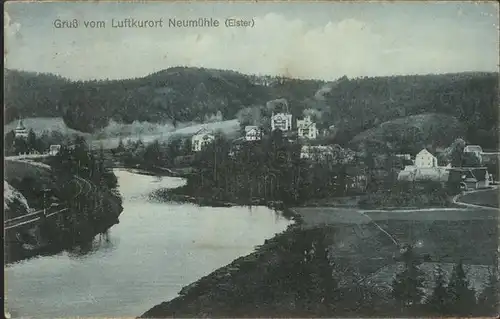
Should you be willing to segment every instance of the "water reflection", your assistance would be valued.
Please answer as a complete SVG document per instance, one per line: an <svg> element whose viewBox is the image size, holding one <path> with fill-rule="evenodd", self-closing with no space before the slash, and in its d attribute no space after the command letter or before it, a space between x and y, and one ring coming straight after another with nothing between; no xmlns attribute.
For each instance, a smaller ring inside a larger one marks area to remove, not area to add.
<svg viewBox="0 0 500 319"><path fill-rule="evenodd" d="M231 207L227 208L201 207L190 204L164 203L148 199L148 194L160 187L177 187L186 183L183 179L166 177L161 179L151 176L134 174L126 171L116 171L124 208L119 224L112 227L106 236L97 236L91 244L53 256L40 257L14 264L5 269L6 285L6 302L8 311L16 316L54 318L59 317L136 317L156 304L175 297L182 287L208 274L212 271L254 250L255 246L263 244L265 240L286 229L290 222L264 207Z"/></svg>
<svg viewBox="0 0 500 319"><path fill-rule="evenodd" d="M90 242L82 244L67 251L69 257L78 259L86 256L94 254L98 252L103 253L107 253L115 249L119 239L112 238L109 233L109 230L105 233L98 235Z"/></svg>

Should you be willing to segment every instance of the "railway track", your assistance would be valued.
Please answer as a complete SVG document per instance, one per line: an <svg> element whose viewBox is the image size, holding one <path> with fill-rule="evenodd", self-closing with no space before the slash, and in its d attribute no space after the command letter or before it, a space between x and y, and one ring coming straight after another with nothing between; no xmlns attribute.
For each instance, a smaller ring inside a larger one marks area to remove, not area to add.
<svg viewBox="0 0 500 319"><path fill-rule="evenodd" d="M13 229L40 221L45 214L45 219L65 212L69 210L69 208L65 208L54 211L47 214L47 210L51 210L48 207L47 209L43 209L10 219L4 221L4 230L8 230ZM75 175L73 180L78 186L78 191L72 200L75 200L77 197L87 195L92 189L91 183L84 179Z"/></svg>

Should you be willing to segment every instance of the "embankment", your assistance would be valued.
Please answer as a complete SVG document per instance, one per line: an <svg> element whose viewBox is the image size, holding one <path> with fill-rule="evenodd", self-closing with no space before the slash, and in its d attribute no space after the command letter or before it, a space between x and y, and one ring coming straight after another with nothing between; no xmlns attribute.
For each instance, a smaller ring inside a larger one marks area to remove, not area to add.
<svg viewBox="0 0 500 319"><path fill-rule="evenodd" d="M27 219L33 222L26 224L21 224L5 232L5 262L10 263L39 255L54 254L73 247L87 245L97 234L104 233L111 227L119 222L118 218L123 209L120 195L115 192L104 187L99 187L82 178L64 178L48 170L25 163L18 162L7 166L6 179L15 184L20 192L25 195L30 206L37 210L47 207L47 217L39 215ZM42 189L50 190L47 196L43 195ZM61 213L51 214L57 211ZM55 207L50 206L57 203ZM64 207L67 210L61 211Z"/></svg>
<svg viewBox="0 0 500 319"><path fill-rule="evenodd" d="M367 314L381 303L384 293L372 287L360 285L357 291L352 290L355 274L350 269L330 265L325 249L333 239L335 230L327 227L306 229L293 225L286 231L267 241L253 253L240 258L192 284L182 289L177 298L154 307L142 315L143 318L184 317L242 317L325 316L333 310L342 315ZM326 275L334 269L351 282L338 286ZM362 301L364 294L372 296L372 301L363 305ZM330 296L336 300L329 300ZM333 294L334 290L340 293Z"/></svg>

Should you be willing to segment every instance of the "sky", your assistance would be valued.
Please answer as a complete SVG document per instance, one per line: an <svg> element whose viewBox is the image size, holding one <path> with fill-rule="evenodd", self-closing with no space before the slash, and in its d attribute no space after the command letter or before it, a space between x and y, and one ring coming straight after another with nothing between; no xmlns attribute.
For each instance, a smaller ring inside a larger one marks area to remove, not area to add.
<svg viewBox="0 0 500 319"><path fill-rule="evenodd" d="M5 40L4 63L7 68L30 71L54 73L74 80L103 79L118 79L140 77L171 67L187 66L235 70L246 74L277 75L302 78L333 80L345 75L351 77L460 72L465 71L498 71L499 59L499 43L498 6L496 2L482 3L460 2L435 3L427 2L372 3L280 2L219 3L213 2L194 3L166 2L133 3L115 2L67 3L63 2L7 2L4 7ZM221 26L214 28L168 28L168 19L195 19L199 18L218 19ZM112 28L111 21L126 18L154 20L163 19L164 28ZM223 24L228 17L252 21L253 27L228 28ZM54 28L55 19L79 21L79 28ZM106 28L86 28L83 21L102 20L106 22Z"/></svg>

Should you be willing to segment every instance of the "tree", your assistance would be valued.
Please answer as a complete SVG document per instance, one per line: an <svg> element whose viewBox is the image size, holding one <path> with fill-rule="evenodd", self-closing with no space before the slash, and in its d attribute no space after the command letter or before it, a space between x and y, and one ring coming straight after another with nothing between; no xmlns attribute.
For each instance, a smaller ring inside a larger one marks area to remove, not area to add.
<svg viewBox="0 0 500 319"><path fill-rule="evenodd" d="M447 288L447 292L450 297L450 311L452 315L471 315L476 307L476 303L475 292L473 288L471 288L465 271L463 267L462 261L454 266L450 280Z"/></svg>
<svg viewBox="0 0 500 319"><path fill-rule="evenodd" d="M121 139L120 137L118 145L115 150L116 154L121 154L125 151L125 147L123 141L122 137Z"/></svg>
<svg viewBox="0 0 500 319"><path fill-rule="evenodd" d="M414 254L413 247L409 245L405 249L402 256L404 264L403 272L397 273L392 283L392 295L399 304L402 310L415 308L421 301L424 294L423 289L423 274L419 267L420 262Z"/></svg>
<svg viewBox="0 0 500 319"><path fill-rule="evenodd" d="M30 129L28 133L27 141L27 145L28 149L30 152L36 149L37 149L37 139L36 135L32 129Z"/></svg>
<svg viewBox="0 0 500 319"><path fill-rule="evenodd" d="M475 153L469 152L465 153L464 152L462 159L462 166L465 167L480 167L482 162L480 156Z"/></svg>
<svg viewBox="0 0 500 319"><path fill-rule="evenodd" d="M463 157L463 151L466 145L466 142L461 138L457 138L450 146L447 151L451 165L454 167L459 167L462 165Z"/></svg>
<svg viewBox="0 0 500 319"><path fill-rule="evenodd" d="M5 155L10 155L14 153L14 146L15 138L15 134L13 130L12 130L8 132L7 132L4 137L4 147Z"/></svg>
<svg viewBox="0 0 500 319"><path fill-rule="evenodd" d="M190 155L192 152L192 140L190 138L186 138L184 142L182 152L184 156L186 155Z"/></svg>
<svg viewBox="0 0 500 319"><path fill-rule="evenodd" d="M427 299L427 304L431 312L440 315L444 315L448 309L447 308L449 301L449 297L447 292L445 279L445 274L441 266L439 263L435 270L435 285L432 294L428 300Z"/></svg>
<svg viewBox="0 0 500 319"><path fill-rule="evenodd" d="M498 304L500 299L499 284L499 280L497 272L495 269L491 269L489 275L488 280L485 285L478 298L478 308L483 312L482 315L488 316L497 315L499 310Z"/></svg>

